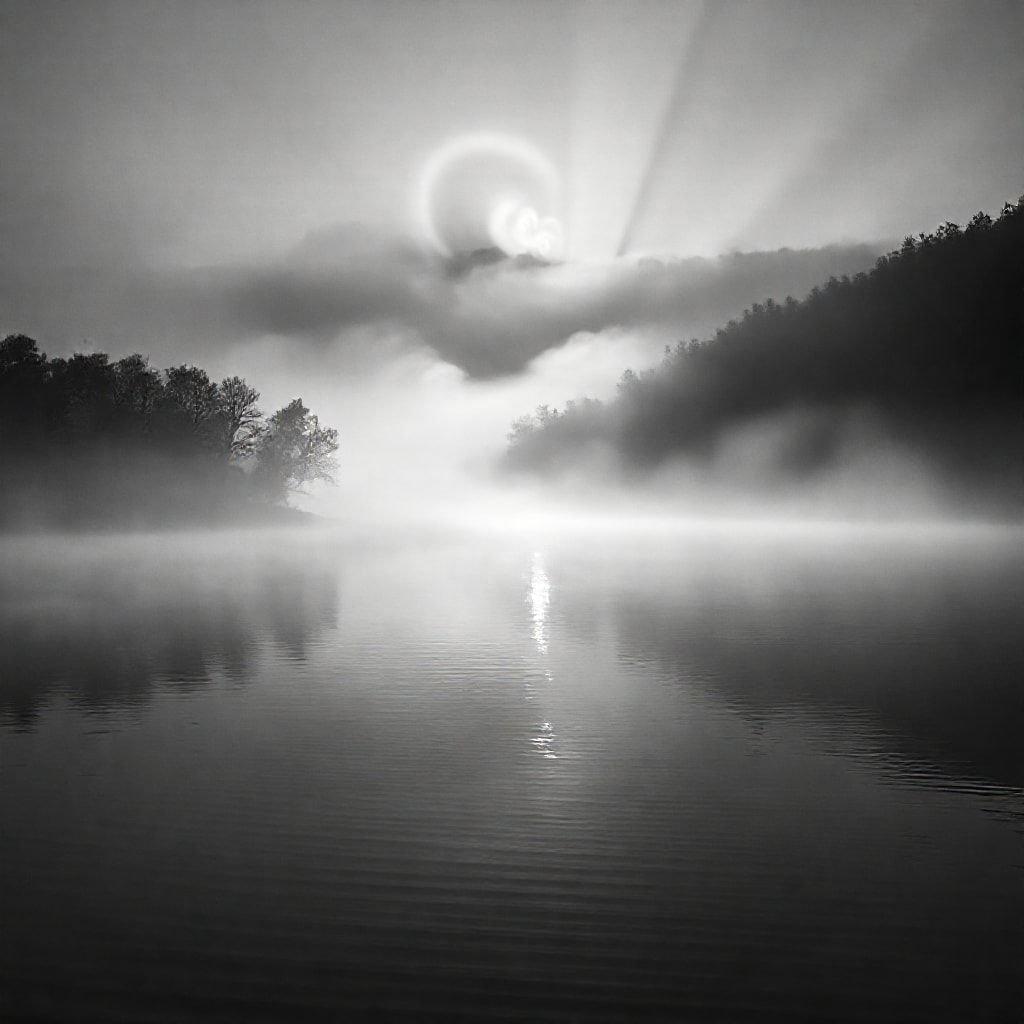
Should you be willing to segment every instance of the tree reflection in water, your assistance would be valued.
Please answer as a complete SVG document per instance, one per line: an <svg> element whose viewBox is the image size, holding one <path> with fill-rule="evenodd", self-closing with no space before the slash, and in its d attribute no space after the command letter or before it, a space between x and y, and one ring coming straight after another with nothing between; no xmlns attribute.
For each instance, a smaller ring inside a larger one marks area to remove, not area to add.
<svg viewBox="0 0 1024 1024"><path fill-rule="evenodd" d="M239 683L249 678L252 661L265 646L290 660L304 661L308 644L333 625L337 617L337 578L332 569L268 551L242 552L233 544L223 552L135 540L118 549L110 540L90 549L44 540L21 543L3 551L0 591L0 715L20 728L30 729L42 705L56 693L66 694L76 705L95 710L145 701L155 686L165 684L182 690L203 687L217 674Z"/></svg>

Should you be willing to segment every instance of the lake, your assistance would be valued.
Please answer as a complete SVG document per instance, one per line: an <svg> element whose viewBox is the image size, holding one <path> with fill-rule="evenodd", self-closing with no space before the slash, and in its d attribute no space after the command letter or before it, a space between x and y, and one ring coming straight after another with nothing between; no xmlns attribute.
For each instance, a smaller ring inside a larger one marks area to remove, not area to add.
<svg viewBox="0 0 1024 1024"><path fill-rule="evenodd" d="M1013 529L712 526L526 535L354 537L338 533L7 539L0 544L0 1011L5 1020L112 1021L1021 1021L1024 990L1024 543Z"/></svg>

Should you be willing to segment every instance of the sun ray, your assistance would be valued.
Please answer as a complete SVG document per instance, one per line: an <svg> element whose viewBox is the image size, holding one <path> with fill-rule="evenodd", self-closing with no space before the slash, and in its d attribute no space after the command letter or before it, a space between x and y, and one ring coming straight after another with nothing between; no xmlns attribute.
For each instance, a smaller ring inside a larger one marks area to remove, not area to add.
<svg viewBox="0 0 1024 1024"><path fill-rule="evenodd" d="M633 243L635 232L641 224L649 203L652 190L665 161L669 145L683 120L692 96L694 82L701 69L702 46L716 17L715 9L702 5L691 36L678 64L671 93L649 151L617 249L618 257L628 253Z"/></svg>
<svg viewBox="0 0 1024 1024"><path fill-rule="evenodd" d="M567 251L571 259L604 259L614 255L632 211L633 201L675 89L676 67L692 48L695 29L703 10L703 0L691 0L625 9L606 4L585 4L578 10L572 57L572 98L566 196Z"/></svg>

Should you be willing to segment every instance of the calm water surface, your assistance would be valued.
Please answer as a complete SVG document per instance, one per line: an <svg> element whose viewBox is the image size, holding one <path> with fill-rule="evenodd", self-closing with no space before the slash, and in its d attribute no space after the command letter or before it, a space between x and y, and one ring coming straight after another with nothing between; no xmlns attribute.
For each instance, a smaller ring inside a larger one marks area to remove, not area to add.
<svg viewBox="0 0 1024 1024"><path fill-rule="evenodd" d="M649 537L358 543L332 536L4 540L0 552L0 1016L12 1020L106 1021L505 1020L538 1021L1021 1021L1024 1017L1024 549L1020 533L992 531L718 531Z"/></svg>

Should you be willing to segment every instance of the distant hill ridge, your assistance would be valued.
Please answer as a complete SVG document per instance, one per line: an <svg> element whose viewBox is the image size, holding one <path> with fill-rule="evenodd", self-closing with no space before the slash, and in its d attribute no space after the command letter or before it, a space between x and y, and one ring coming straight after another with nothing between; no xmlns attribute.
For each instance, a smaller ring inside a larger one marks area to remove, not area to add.
<svg viewBox="0 0 1024 1024"><path fill-rule="evenodd" d="M979 212L964 229L948 222L932 233L906 239L900 248L880 258L872 271L829 281L802 299L758 303L704 341L679 342L658 367L639 374L627 369L611 402L586 399L568 403L562 412L544 407L512 424L506 467L548 473L573 463L588 445L614 452L626 472L642 472L676 456L701 459L727 429L794 408L817 410L819 429L831 413L854 407L870 408L900 440L920 448L951 472L982 475L1020 491L1024 355L1024 197L1005 206L997 220ZM830 459L827 425L796 461L794 471L807 474Z"/></svg>

